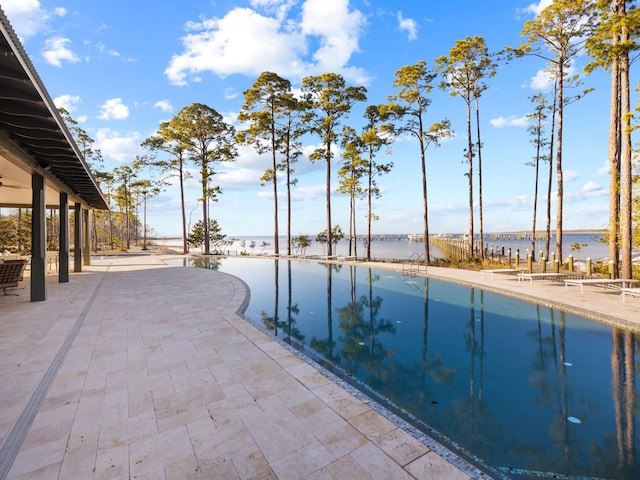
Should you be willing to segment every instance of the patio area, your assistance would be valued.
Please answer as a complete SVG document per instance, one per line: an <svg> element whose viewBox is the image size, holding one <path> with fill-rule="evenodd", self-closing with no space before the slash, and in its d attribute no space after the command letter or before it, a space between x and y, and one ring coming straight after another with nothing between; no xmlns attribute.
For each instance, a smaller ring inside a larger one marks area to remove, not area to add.
<svg viewBox="0 0 640 480"><path fill-rule="evenodd" d="M28 278L14 292L20 295L0 297L1 379L0 387L2 447L0 454L0 478L21 479L117 478L156 479L214 478L235 479L343 479L480 478L483 474L444 449L426 445L373 408L365 399L357 398L324 374L252 326L238 314L247 298L244 284L239 279L208 270L167 266L159 253L94 257L91 266L71 276L70 283L57 283L57 274L47 275L48 300L44 302L29 302Z"/></svg>

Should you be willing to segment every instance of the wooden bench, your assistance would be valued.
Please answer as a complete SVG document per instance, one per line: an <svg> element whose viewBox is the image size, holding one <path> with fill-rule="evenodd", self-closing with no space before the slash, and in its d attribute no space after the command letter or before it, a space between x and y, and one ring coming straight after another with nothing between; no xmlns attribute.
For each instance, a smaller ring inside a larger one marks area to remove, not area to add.
<svg viewBox="0 0 640 480"><path fill-rule="evenodd" d="M0 287L3 291L4 295L8 295L6 289L9 288L13 288L17 287L22 277L27 261L25 260L0 260Z"/></svg>

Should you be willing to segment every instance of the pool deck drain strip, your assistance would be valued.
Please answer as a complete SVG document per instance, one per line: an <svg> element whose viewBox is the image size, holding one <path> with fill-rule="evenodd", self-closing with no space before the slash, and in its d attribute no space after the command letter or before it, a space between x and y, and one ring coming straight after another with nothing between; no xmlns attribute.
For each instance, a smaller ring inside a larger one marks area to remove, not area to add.
<svg viewBox="0 0 640 480"><path fill-rule="evenodd" d="M25 404L0 445L0 480L5 480L16 458L30 428L51 385L57 374L60 367L88 313L89 312L106 276L104 272L98 283L56 354L48 368ZM105 272L109 270L108 266Z"/></svg>

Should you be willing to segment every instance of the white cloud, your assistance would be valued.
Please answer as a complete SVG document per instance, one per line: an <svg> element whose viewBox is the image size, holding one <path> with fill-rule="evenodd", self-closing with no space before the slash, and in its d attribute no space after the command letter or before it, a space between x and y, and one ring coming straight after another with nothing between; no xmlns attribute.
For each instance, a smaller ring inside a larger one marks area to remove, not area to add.
<svg viewBox="0 0 640 480"><path fill-rule="evenodd" d="M23 38L27 38L36 34L45 29L50 15L40 4L39 0L2 0L2 8L15 30L19 37Z"/></svg>
<svg viewBox="0 0 640 480"><path fill-rule="evenodd" d="M250 0L250 3L253 8L260 8L267 12L275 14L278 19L284 19L291 8L295 5L296 1L294 0Z"/></svg>
<svg viewBox="0 0 640 480"><path fill-rule="evenodd" d="M276 15L264 15L250 8L235 8L222 17L187 23L188 34L182 38L183 52L172 57L165 73L172 83L182 85L189 81L201 81L200 74L208 72L224 77L235 73L254 75L266 70L275 71L284 76L299 76L333 71L353 80L361 81L365 76L361 70L347 66L352 54L358 50L358 42L365 20L359 10L349 10L348 0L307 0L303 3L299 17L286 18L281 13L289 11L294 2L271 0L254 0L251 5L277 11ZM309 43L318 44L316 51L309 52ZM298 24L294 18L299 18Z"/></svg>
<svg viewBox="0 0 640 480"><path fill-rule="evenodd" d="M564 170L563 175L563 180L566 182L570 182L579 178L580 178L580 175L578 171L574 169L567 169L569 170Z"/></svg>
<svg viewBox="0 0 640 480"><path fill-rule="evenodd" d="M249 188L253 189L260 184L260 178L263 172L262 172L247 168L234 168L229 170L220 172L216 175L213 181L214 182L225 190L235 190L239 189L243 190Z"/></svg>
<svg viewBox="0 0 640 480"><path fill-rule="evenodd" d="M604 164L601 167L596 170L596 174L599 176L608 176L609 174L610 169L610 165L608 160L605 160Z"/></svg>
<svg viewBox="0 0 640 480"><path fill-rule="evenodd" d="M509 127L518 127L527 126L529 120L527 116L518 117L512 116L506 117L500 116L490 120L490 124L496 128Z"/></svg>
<svg viewBox="0 0 640 480"><path fill-rule="evenodd" d="M573 203L580 202L585 200L589 200L596 199L604 197L608 195L608 189L605 189L598 185L593 182L586 182L580 190L576 191L566 191L564 197L567 203Z"/></svg>
<svg viewBox="0 0 640 480"><path fill-rule="evenodd" d="M529 6L524 9L524 12L532 13L536 15L536 16L540 14L542 11L553 3L553 0L539 0L539 2L530 4Z"/></svg>
<svg viewBox="0 0 640 480"><path fill-rule="evenodd" d="M95 145L102 153L104 157L109 157L121 162L130 161L134 160L136 156L142 154L140 146L141 139L139 132L132 132L122 133L106 128L98 130L95 136Z"/></svg>
<svg viewBox="0 0 640 480"><path fill-rule="evenodd" d="M110 56L116 57L120 57L121 56L119 52L115 50L111 49L108 49L104 44L100 43L99 42L96 46L100 52Z"/></svg>
<svg viewBox="0 0 640 480"><path fill-rule="evenodd" d="M55 66L60 67L62 66L62 62L65 61L72 63L76 63L80 62L80 58L67 47L71 43L71 39L60 37L54 37L46 40L43 55L48 63Z"/></svg>
<svg viewBox="0 0 640 480"><path fill-rule="evenodd" d="M553 78L552 74L546 70L539 70L534 77L531 78L530 88L534 90L548 90L552 86Z"/></svg>
<svg viewBox="0 0 640 480"><path fill-rule="evenodd" d="M238 97L238 94L233 87L226 87L224 91L224 98L229 100L234 99Z"/></svg>
<svg viewBox="0 0 640 480"><path fill-rule="evenodd" d="M173 107L170 102L171 101L164 99L166 100L162 100L158 101L154 104L154 108L159 108L161 111L165 112L170 113L173 111Z"/></svg>
<svg viewBox="0 0 640 480"><path fill-rule="evenodd" d="M105 120L115 119L118 120L122 120L128 118L129 114L129 108L123 103L121 98L115 98L106 101L101 107L101 113L98 118Z"/></svg>
<svg viewBox="0 0 640 480"><path fill-rule="evenodd" d="M126 58L124 58L121 54L121 53L114 49L107 48L103 43L98 43L97 45L96 43L96 48L103 54L117 58L120 58L128 62L136 62L135 58L130 57Z"/></svg>
<svg viewBox="0 0 640 480"><path fill-rule="evenodd" d="M417 40L417 26L416 22L412 19L405 19L402 14L402 12L398 12L397 16L399 27L401 31L406 31L408 35L409 41Z"/></svg>
<svg viewBox="0 0 640 480"><path fill-rule="evenodd" d="M534 90L546 91L553 87L553 83L555 77L552 71L548 70L539 70L534 77L531 77L530 88ZM575 68L571 65L565 65L565 73L569 78L575 74Z"/></svg>
<svg viewBox="0 0 640 480"><path fill-rule="evenodd" d="M602 191L602 187L594 182L593 181L589 181L583 185L582 190L583 192L588 193L593 192Z"/></svg>
<svg viewBox="0 0 640 480"><path fill-rule="evenodd" d="M61 107L65 109L70 113L75 111L77 106L81 103L81 97L76 95L65 94L57 97L54 100L54 104L59 108Z"/></svg>
<svg viewBox="0 0 640 480"><path fill-rule="evenodd" d="M326 185L319 184L317 185L299 186L292 190L292 201L298 201L308 202L314 200L326 198Z"/></svg>
<svg viewBox="0 0 640 480"><path fill-rule="evenodd" d="M279 31L280 26L275 19L262 16L254 11L246 8L236 8L228 13L224 18L204 20L200 23L191 23L187 25L188 29L196 32L183 37L184 53L173 56L165 72L171 82L177 84L186 84L187 76L208 71L223 76L238 73L254 75L266 70L282 72L290 71L297 60L296 47L293 46L291 36Z"/></svg>
<svg viewBox="0 0 640 480"><path fill-rule="evenodd" d="M302 34L319 37L320 47L313 55L321 72L330 71L338 71L346 66L352 54L358 50L358 40L365 22L364 16L357 10L349 11L349 0L306 0L302 7L303 13L301 26Z"/></svg>

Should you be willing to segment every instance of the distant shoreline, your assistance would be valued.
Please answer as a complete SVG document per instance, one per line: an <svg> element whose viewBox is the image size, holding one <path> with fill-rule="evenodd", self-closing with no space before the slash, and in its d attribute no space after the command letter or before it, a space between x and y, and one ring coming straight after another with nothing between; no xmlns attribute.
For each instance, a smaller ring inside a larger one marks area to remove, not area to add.
<svg viewBox="0 0 640 480"><path fill-rule="evenodd" d="M604 229L577 229L573 230L564 230L563 233L567 235L573 235L578 234L585 235L589 234L598 235L603 235L608 231ZM486 235L494 235L498 234L503 235L517 235L530 234L532 230L513 230L515 231L483 232ZM160 236L149 237L150 240L182 240L181 235L170 235L166 236L158 235ZM273 237L272 233L268 234L242 235L227 235L228 238L233 238L238 237L242 238L255 237ZM406 236L410 233L373 233L372 236ZM536 230L536 234L544 233L544 229L540 230ZM552 237L556 233L555 228L551 230ZM464 232L448 232L455 234L464 234ZM285 235L280 235L281 237L285 237ZM362 236L362 233L357 236Z"/></svg>

